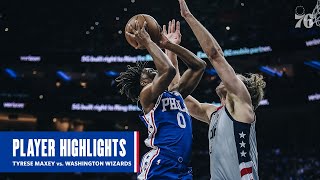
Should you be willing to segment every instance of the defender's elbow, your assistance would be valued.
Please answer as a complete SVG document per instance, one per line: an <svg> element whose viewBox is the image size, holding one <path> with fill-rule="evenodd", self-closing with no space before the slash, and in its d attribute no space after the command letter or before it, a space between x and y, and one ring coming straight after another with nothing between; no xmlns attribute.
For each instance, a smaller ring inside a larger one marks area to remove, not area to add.
<svg viewBox="0 0 320 180"><path fill-rule="evenodd" d="M192 67L188 67L196 71L204 71L206 68L207 64L204 60L200 59L196 60L199 61Z"/></svg>

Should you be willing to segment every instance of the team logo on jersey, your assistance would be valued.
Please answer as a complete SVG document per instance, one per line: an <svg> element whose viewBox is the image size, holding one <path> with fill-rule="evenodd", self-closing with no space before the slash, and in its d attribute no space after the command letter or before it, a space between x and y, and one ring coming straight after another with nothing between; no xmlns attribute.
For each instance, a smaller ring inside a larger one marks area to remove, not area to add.
<svg viewBox="0 0 320 180"><path fill-rule="evenodd" d="M168 110L168 109L171 110L178 110L182 112L187 112L187 110L185 106L181 103L181 101L175 98L164 98L160 101L162 101L162 112L164 112Z"/></svg>

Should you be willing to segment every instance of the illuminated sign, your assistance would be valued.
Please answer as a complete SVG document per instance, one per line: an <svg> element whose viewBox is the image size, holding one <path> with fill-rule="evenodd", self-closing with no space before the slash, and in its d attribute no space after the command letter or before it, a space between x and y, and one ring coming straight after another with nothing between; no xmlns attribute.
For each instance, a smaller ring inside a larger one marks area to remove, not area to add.
<svg viewBox="0 0 320 180"><path fill-rule="evenodd" d="M320 39L314 39L312 40L306 41L305 43L307 47L313 46L320 45Z"/></svg>
<svg viewBox="0 0 320 180"><path fill-rule="evenodd" d="M275 76L277 75L278 77L282 77L283 73L284 72L279 71L278 72L276 68L271 68L266 66L262 66L258 69L261 69L259 70L271 76Z"/></svg>
<svg viewBox="0 0 320 180"><path fill-rule="evenodd" d="M28 55L30 56L20 56L20 61L34 62L38 62L41 61L41 57L39 56L32 56Z"/></svg>
<svg viewBox="0 0 320 180"><path fill-rule="evenodd" d="M128 104L130 105L112 104L93 104L87 103L89 104L77 103L73 103L71 106L71 110L74 111L93 111L100 112L104 111L115 112L130 112L139 111L141 110L137 107L139 106Z"/></svg>
<svg viewBox="0 0 320 180"><path fill-rule="evenodd" d="M21 103L11 102L4 102L3 105L4 108L8 108L19 109L23 109L25 107L25 103Z"/></svg>
<svg viewBox="0 0 320 180"><path fill-rule="evenodd" d="M264 106L269 105L269 103L268 99L264 99L260 101L259 105Z"/></svg>
<svg viewBox="0 0 320 180"><path fill-rule="evenodd" d="M320 100L320 94L316 93L317 94L309 95L308 96L308 100L311 101L315 101Z"/></svg>
<svg viewBox="0 0 320 180"><path fill-rule="evenodd" d="M91 56L87 55L81 56L81 62L88 63L114 63L121 62L130 63L134 63L138 61L152 61L152 58L150 54L142 56L143 55L135 56Z"/></svg>
<svg viewBox="0 0 320 180"><path fill-rule="evenodd" d="M224 51L224 55L225 57L232 56L249 55L260 53L272 52L272 48L269 46L260 46L258 47L248 48L246 47L238 49L232 50L234 49L225 49ZM203 52L199 51L198 53L197 51L197 56L200 58L207 58L207 55Z"/></svg>

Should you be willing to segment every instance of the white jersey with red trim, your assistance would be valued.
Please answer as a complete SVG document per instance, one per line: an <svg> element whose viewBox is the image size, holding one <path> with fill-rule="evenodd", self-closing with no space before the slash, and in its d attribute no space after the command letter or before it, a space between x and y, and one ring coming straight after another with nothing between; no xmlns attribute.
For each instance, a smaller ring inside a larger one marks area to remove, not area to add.
<svg viewBox="0 0 320 180"><path fill-rule="evenodd" d="M223 179L230 180L258 180L258 158L256 137L255 128L255 122L251 123L251 124L239 122L233 119L225 106L224 106L211 115L211 119L208 136L209 140L210 166L211 180Z"/></svg>

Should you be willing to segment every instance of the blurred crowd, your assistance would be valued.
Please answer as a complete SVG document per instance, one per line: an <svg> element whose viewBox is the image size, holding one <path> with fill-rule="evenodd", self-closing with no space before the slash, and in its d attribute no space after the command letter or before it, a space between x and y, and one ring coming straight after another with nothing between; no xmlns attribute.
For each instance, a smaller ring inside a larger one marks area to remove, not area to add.
<svg viewBox="0 0 320 180"><path fill-rule="evenodd" d="M287 152L283 152L281 148L276 148L269 151L264 150L260 151L260 159L259 163L260 173L261 179L267 179L280 180L285 179L296 180L294 179L303 180L315 180L320 179L320 166L319 149L311 148L307 150L301 151L287 150Z"/></svg>

